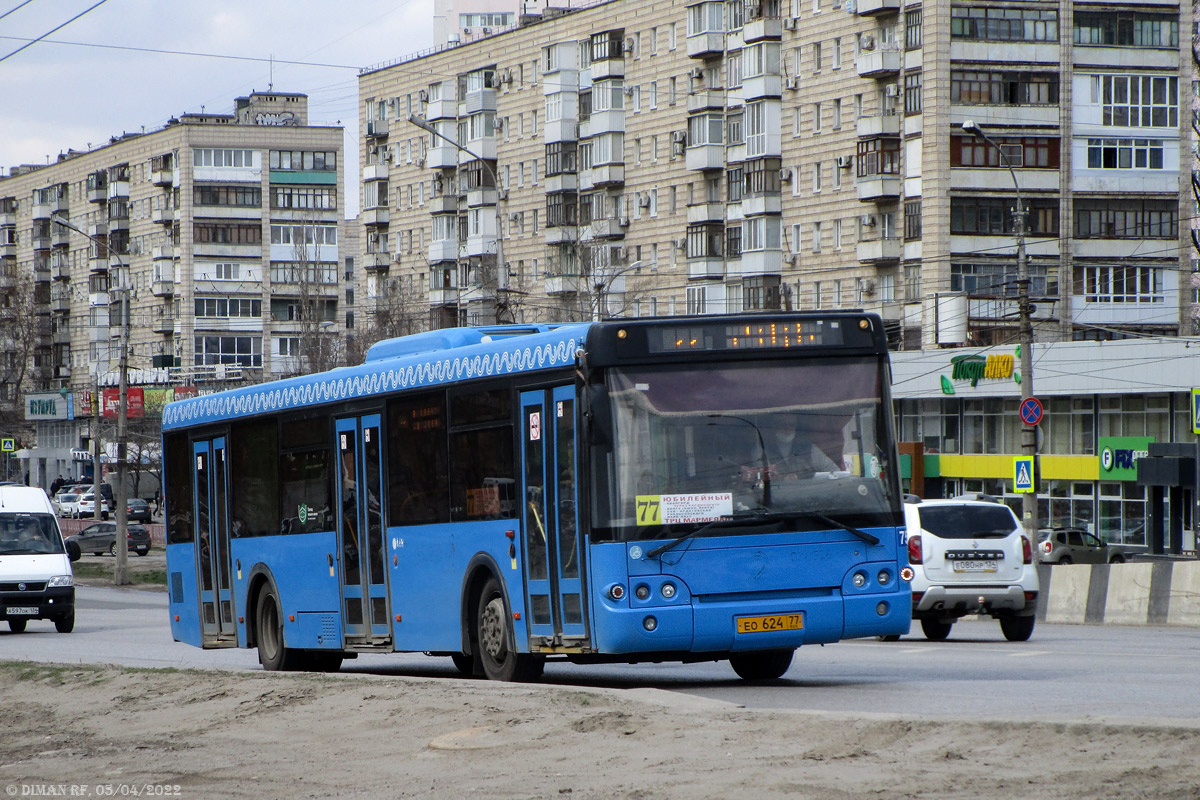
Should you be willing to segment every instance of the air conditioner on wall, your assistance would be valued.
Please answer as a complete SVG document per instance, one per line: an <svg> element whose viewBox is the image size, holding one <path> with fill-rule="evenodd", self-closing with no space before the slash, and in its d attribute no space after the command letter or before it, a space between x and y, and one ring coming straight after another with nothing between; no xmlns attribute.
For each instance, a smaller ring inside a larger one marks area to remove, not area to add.
<svg viewBox="0 0 1200 800"><path fill-rule="evenodd" d="M507 84L512 82L513 78L511 69L507 68L502 70L500 76L501 82Z"/></svg>
<svg viewBox="0 0 1200 800"><path fill-rule="evenodd" d="M836 160L836 164L839 169L849 169L853 163L853 156L839 156Z"/></svg>
<svg viewBox="0 0 1200 800"><path fill-rule="evenodd" d="M634 47L634 41L632 37L629 37L624 40L622 48L624 52L629 53L633 51Z"/></svg>
<svg viewBox="0 0 1200 800"><path fill-rule="evenodd" d="M785 88L790 90L794 90L798 88L798 80L795 76L790 76L785 79Z"/></svg>
<svg viewBox="0 0 1200 800"><path fill-rule="evenodd" d="M873 227L876 223L876 219L875 215L871 214L865 214L861 216L860 221L861 225L865 227Z"/></svg>
<svg viewBox="0 0 1200 800"><path fill-rule="evenodd" d="M874 280L867 278L859 278L859 290L865 295L874 295L876 287Z"/></svg>
<svg viewBox="0 0 1200 800"><path fill-rule="evenodd" d="M887 97L894 98L899 96L900 92L900 87L895 84L890 84L885 87L885 94Z"/></svg>
<svg viewBox="0 0 1200 800"><path fill-rule="evenodd" d="M678 130L672 132L672 139L673 143L686 143L686 131Z"/></svg>
<svg viewBox="0 0 1200 800"><path fill-rule="evenodd" d="M857 13L857 4L856 0L845 0L843 7L846 13L852 14Z"/></svg>
<svg viewBox="0 0 1200 800"><path fill-rule="evenodd" d="M423 103L428 101L428 91L423 89L418 91L418 97L419 101Z"/></svg>
<svg viewBox="0 0 1200 800"><path fill-rule="evenodd" d="M494 119L493 126L495 131L502 131L504 126L504 122L502 117L498 117Z"/></svg>
<svg viewBox="0 0 1200 800"><path fill-rule="evenodd" d="M791 180L792 176L792 172L791 168L784 167L779 170L779 177L781 182L787 182Z"/></svg>
<svg viewBox="0 0 1200 800"><path fill-rule="evenodd" d="M651 203L651 196L647 193L638 193L638 204L640 208L649 208Z"/></svg>
<svg viewBox="0 0 1200 800"><path fill-rule="evenodd" d="M862 36L860 43L860 51L867 52L874 50L875 46L875 39L873 35L869 34L866 34Z"/></svg>
<svg viewBox="0 0 1200 800"><path fill-rule="evenodd" d="M795 18L789 17L783 18L783 28L786 30L795 30L796 26L796 22Z"/></svg>

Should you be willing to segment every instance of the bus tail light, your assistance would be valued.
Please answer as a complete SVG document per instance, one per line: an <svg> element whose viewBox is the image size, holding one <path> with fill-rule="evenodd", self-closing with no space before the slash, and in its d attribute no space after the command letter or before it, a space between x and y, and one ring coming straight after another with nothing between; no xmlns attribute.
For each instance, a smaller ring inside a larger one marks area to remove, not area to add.
<svg viewBox="0 0 1200 800"><path fill-rule="evenodd" d="M913 535L908 537L907 546L909 563L914 564L918 564L923 563L923 557L921 535Z"/></svg>
<svg viewBox="0 0 1200 800"><path fill-rule="evenodd" d="M1032 546L1029 538L1022 536L1021 538L1022 544L1023 564L1032 564Z"/></svg>
<svg viewBox="0 0 1200 800"><path fill-rule="evenodd" d="M626 593L625 587L620 584L614 584L608 589L608 594L611 599L619 601L623 599Z"/></svg>

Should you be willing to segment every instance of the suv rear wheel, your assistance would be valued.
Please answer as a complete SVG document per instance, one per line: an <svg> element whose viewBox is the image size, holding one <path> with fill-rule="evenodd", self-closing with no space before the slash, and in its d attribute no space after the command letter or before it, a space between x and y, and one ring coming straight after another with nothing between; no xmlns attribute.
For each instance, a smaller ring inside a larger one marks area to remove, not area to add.
<svg viewBox="0 0 1200 800"><path fill-rule="evenodd" d="M953 623L952 621L945 621L928 618L923 618L921 622L922 631L927 639L933 641L940 641L944 640L949 636Z"/></svg>
<svg viewBox="0 0 1200 800"><path fill-rule="evenodd" d="M1008 641L1026 641L1031 637L1035 624L1035 618L1032 614L1028 616L1002 617L999 621L1003 634Z"/></svg>

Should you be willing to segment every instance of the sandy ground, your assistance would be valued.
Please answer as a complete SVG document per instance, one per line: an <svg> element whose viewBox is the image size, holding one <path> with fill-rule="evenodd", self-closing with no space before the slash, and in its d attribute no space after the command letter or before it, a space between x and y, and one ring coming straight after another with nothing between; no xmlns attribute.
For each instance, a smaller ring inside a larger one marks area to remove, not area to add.
<svg viewBox="0 0 1200 800"><path fill-rule="evenodd" d="M754 711L655 690L614 690L400 677L144 670L7 663L0 663L0 786L4 796L33 796L75 790L82 796L170 796L194 798L452 797L511 798L763 798L1143 798L1193 800L1200 796L1200 727L908 720Z"/></svg>

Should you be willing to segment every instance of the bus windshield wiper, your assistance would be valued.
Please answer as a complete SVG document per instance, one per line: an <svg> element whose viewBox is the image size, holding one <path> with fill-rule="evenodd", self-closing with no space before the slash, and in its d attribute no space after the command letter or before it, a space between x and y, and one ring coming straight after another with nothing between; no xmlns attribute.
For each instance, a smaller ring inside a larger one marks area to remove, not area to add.
<svg viewBox="0 0 1200 800"><path fill-rule="evenodd" d="M780 511L757 510L723 519L715 520L647 552L645 557L654 558L687 540L700 535L713 528L726 525L749 524L753 525L773 523L799 517L806 517L820 521L834 528L848 532L872 546L880 544L880 539L872 534L830 517L820 512L808 510L802 511Z"/></svg>
<svg viewBox="0 0 1200 800"><path fill-rule="evenodd" d="M873 546L880 544L880 539L872 534L837 520L817 511L802 511L794 513L799 516L806 516L820 521L856 536L868 544Z"/></svg>
<svg viewBox="0 0 1200 800"><path fill-rule="evenodd" d="M728 525L749 524L753 525L777 522L785 515L777 515L762 511L754 511L734 515L730 517L714 520L705 524L698 528L656 548L646 553L646 558L654 558L684 542L716 527Z"/></svg>

